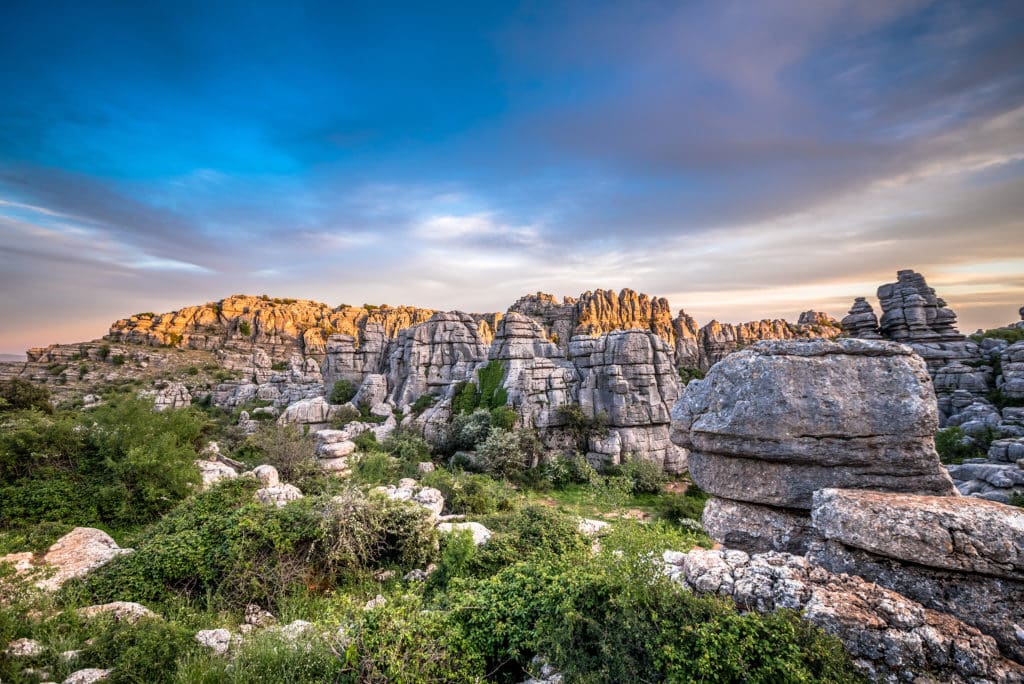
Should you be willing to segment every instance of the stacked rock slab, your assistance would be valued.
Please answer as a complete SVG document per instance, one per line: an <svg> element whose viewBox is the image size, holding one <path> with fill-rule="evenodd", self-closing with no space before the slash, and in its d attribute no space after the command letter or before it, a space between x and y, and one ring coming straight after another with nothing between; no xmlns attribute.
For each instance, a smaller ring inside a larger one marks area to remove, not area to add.
<svg viewBox="0 0 1024 684"><path fill-rule="evenodd" d="M401 331L393 344L388 356L386 372L390 402L397 407L410 404L424 394L443 395L458 382L468 379L477 365L488 358L488 345L481 339L477 322L466 313L436 313L426 322Z"/></svg>
<svg viewBox="0 0 1024 684"><path fill-rule="evenodd" d="M970 497L951 498L848 490L823 489L815 493L812 513L813 525L825 541L813 545L808 554L809 560L833 572L858 575L931 608L954 616L994 638L1005 655L1024 664L1024 510Z"/></svg>
<svg viewBox="0 0 1024 684"><path fill-rule="evenodd" d="M879 321L870 303L863 297L857 297L847 316L840 321L844 336L865 339L882 339L879 329Z"/></svg>
<svg viewBox="0 0 1024 684"><path fill-rule="evenodd" d="M934 396L924 362L907 347L889 342L848 339L833 340L767 341L732 355L711 369L704 380L689 383L672 412L673 442L690 451L688 470L696 483L713 495L705 510L705 527L711 536L730 547L755 552L774 550L802 553L815 538L808 518L815 490L833 487L954 496L958 494L935 452L933 437L938 423Z"/></svg>
<svg viewBox="0 0 1024 684"><path fill-rule="evenodd" d="M672 349L662 338L653 332L639 330L614 331L596 338L581 336L574 337L569 348L571 360L579 375L578 397L580 406L587 417L606 416L609 432L605 438L591 437L588 460L605 465L617 465L631 455L657 462L668 472L679 472L686 467L686 452L673 444L670 439L671 408L679 396L680 382L673 361Z"/></svg>

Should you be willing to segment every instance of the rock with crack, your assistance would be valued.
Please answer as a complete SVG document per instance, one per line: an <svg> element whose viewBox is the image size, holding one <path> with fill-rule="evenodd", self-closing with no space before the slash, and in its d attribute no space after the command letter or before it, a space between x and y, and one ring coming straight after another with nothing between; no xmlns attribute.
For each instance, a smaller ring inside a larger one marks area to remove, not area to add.
<svg viewBox="0 0 1024 684"><path fill-rule="evenodd" d="M206 490L222 481L236 478L238 474L235 469L228 465L215 460L204 460L200 459L193 462L200 471L200 485L201 489Z"/></svg>
<svg viewBox="0 0 1024 684"><path fill-rule="evenodd" d="M86 668L74 672L64 679L62 684L91 684L105 680L109 678L113 671L112 669Z"/></svg>
<svg viewBox="0 0 1024 684"><path fill-rule="evenodd" d="M217 629L201 630L195 634L195 640L202 645L210 649L215 655L226 655L232 644L232 634L228 629L222 628Z"/></svg>
<svg viewBox="0 0 1024 684"><path fill-rule="evenodd" d="M888 342L853 339L762 342L729 357L711 369L705 379L688 384L673 411L673 440L690 451L689 468L695 482L715 497L731 501L708 504L707 530L721 542L729 541L749 551L783 550L800 553L815 537L808 516L814 491L828 486L955 496L957 492L935 453L933 436L938 423L935 401L925 363L907 347Z"/></svg>
<svg viewBox="0 0 1024 684"><path fill-rule="evenodd" d="M942 681L966 683L979 681L1024 682L1024 667L1002 656L992 638L952 616L929 609L897 593L854 576L831 573L810 563L803 557L779 552L751 555L735 550L694 550L684 554L667 554L666 574L698 594L716 594L732 597L742 609L769 612L782 607L800 612L803 618L839 638L861 671L876 681L920 682L916 673L926 672Z"/></svg>
<svg viewBox="0 0 1024 684"><path fill-rule="evenodd" d="M139 603L122 601L117 601L110 603L90 606L79 609L78 613L84 617L90 618L102 615L110 615L115 621L133 624L144 618L160 619L159 615Z"/></svg>
<svg viewBox="0 0 1024 684"><path fill-rule="evenodd" d="M280 508L293 501L303 498L303 494L296 486L289 484L280 484L280 485L261 488L255 492L253 497L257 502L269 505L274 505Z"/></svg>

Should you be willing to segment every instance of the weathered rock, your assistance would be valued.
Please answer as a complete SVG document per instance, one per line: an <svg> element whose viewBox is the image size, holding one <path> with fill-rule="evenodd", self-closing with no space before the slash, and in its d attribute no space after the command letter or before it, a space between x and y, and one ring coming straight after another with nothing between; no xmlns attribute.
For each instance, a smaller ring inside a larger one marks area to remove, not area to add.
<svg viewBox="0 0 1024 684"><path fill-rule="evenodd" d="M112 669L86 668L74 672L63 680L62 684L92 684L95 682L106 680L112 672Z"/></svg>
<svg viewBox="0 0 1024 684"><path fill-rule="evenodd" d="M287 424L308 425L311 431L315 431L324 428L337 413L337 407L330 405L322 396L293 403L287 407L278 419L278 423L283 425Z"/></svg>
<svg viewBox="0 0 1024 684"><path fill-rule="evenodd" d="M215 460L204 460L200 459L193 462L200 471L200 482L201 488L205 490L224 480L237 478L238 474L235 469L225 464Z"/></svg>
<svg viewBox="0 0 1024 684"><path fill-rule="evenodd" d="M122 601L114 602L86 607L77 611L84 617L91 618L101 615L109 615L115 620L133 624L144 618L158 619L160 616L139 603Z"/></svg>
<svg viewBox="0 0 1024 684"><path fill-rule="evenodd" d="M907 495L855 490L824 489L815 493L812 519L815 527L825 538L887 557L936 568L984 574L1024 581L1024 510L979 499Z"/></svg>
<svg viewBox="0 0 1024 684"><path fill-rule="evenodd" d="M467 531L471 534L474 545L479 546L487 543L492 536L491 531L481 524L476 522L442 522L437 525L438 531L445 534L455 532Z"/></svg>
<svg viewBox="0 0 1024 684"><path fill-rule="evenodd" d="M754 553L774 550L797 554L805 553L809 545L821 539L804 511L795 511L777 507L767 506L713 497L706 504L703 512L702 523L707 534L729 548Z"/></svg>
<svg viewBox="0 0 1024 684"><path fill-rule="evenodd" d="M154 403L154 410L159 411L170 409L186 408L190 406L192 401L191 395L187 387L183 384L179 382L172 382L161 388L154 390L146 390L139 393L139 397L148 397L153 399Z"/></svg>
<svg viewBox="0 0 1024 684"><path fill-rule="evenodd" d="M20 638L10 642L4 650L4 654L10 657L17 658L28 658L35 657L42 654L45 650L42 644L32 639L26 638Z"/></svg>
<svg viewBox="0 0 1024 684"><path fill-rule="evenodd" d="M586 536L597 536L609 528L610 524L605 521L590 519L581 519L578 524L577 528L580 533Z"/></svg>
<svg viewBox="0 0 1024 684"><path fill-rule="evenodd" d="M689 383L673 412L673 440L691 450L690 469L695 481L710 493L729 499L784 507L810 509L812 491L831 485L948 495L956 493L934 450L933 436L938 421L930 381L923 363L907 347L874 341L843 339L759 343L715 366L703 381Z"/></svg>
<svg viewBox="0 0 1024 684"><path fill-rule="evenodd" d="M217 629L201 630L195 634L195 640L202 645L212 650L215 655L225 655L231 647L232 641L232 636L229 630L222 628Z"/></svg>
<svg viewBox="0 0 1024 684"><path fill-rule="evenodd" d="M282 507L288 504L289 502L303 498L302 492L296 486L289 484L283 484L281 485L266 487L259 489L254 493L254 499L258 502L265 504L272 504L278 507Z"/></svg>
<svg viewBox="0 0 1024 684"><path fill-rule="evenodd" d="M278 471L274 466L264 464L258 466L251 471L251 475L266 487L275 487L280 485L280 479Z"/></svg>
<svg viewBox="0 0 1024 684"><path fill-rule="evenodd" d="M1024 398L1024 340L1012 344L1002 351L1001 356L1002 382L999 386L999 390L1006 398L1019 400Z"/></svg>
<svg viewBox="0 0 1024 684"><path fill-rule="evenodd" d="M439 516L444 509L445 500L441 492L435 488L427 487L422 487L411 499L431 512L434 517Z"/></svg>
<svg viewBox="0 0 1024 684"><path fill-rule="evenodd" d="M926 672L942 681L967 683L982 679L1005 682L1024 680L1024 668L1001 656L993 639L955 618L927 608L894 592L854 576L833 574L812 565L804 557L774 552L751 556L739 551L693 550L665 569L670 576L697 593L729 595L744 609L769 612L777 608L787 608L799 611L805 619L839 638L858 666L871 678L883 681L918 681L915 672Z"/></svg>
<svg viewBox="0 0 1024 684"><path fill-rule="evenodd" d="M57 570L53 574L37 583L41 588L51 590L58 589L68 580L82 577L120 555L134 551L119 547L115 541L103 531L93 528L77 527L54 543L43 557L44 562Z"/></svg>
<svg viewBox="0 0 1024 684"><path fill-rule="evenodd" d="M356 406L366 405L371 407L383 403L386 399L388 395L388 384L385 375L377 373L366 374L366 376L352 400L352 403Z"/></svg>
<svg viewBox="0 0 1024 684"><path fill-rule="evenodd" d="M487 358L487 346L480 337L476 323L469 315L460 313L437 313L426 322L400 331L387 360L387 384L391 403L396 406L412 403L424 394L440 396L456 383L468 379L478 364Z"/></svg>

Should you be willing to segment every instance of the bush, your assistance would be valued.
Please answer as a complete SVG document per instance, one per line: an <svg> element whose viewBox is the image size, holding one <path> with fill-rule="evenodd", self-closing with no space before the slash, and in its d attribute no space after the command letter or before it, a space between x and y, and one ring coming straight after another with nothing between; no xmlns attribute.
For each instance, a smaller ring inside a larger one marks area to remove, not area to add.
<svg viewBox="0 0 1024 684"><path fill-rule="evenodd" d="M198 412L190 409L154 412L150 401L122 397L86 413L63 413L47 416L33 411L14 415L0 433L0 528L11 528L45 521L128 526L153 521L189 494L199 475L193 463L204 422Z"/></svg>
<svg viewBox="0 0 1024 684"><path fill-rule="evenodd" d="M303 635L293 639L287 638L275 631L269 630L253 634L246 638L236 656L231 659L205 653L180 661L175 681L185 684L200 682L220 682L246 684L257 682L289 682L293 684L312 684L322 682L351 681L342 677L345 655L336 653L336 644L321 636Z"/></svg>
<svg viewBox="0 0 1024 684"><path fill-rule="evenodd" d="M271 370L279 372L284 371L288 369L288 363L281 361L273 362L271 366Z"/></svg>
<svg viewBox="0 0 1024 684"><path fill-rule="evenodd" d="M457 451L474 449L487 438L491 425L491 415L489 411L482 409L478 409L469 414L464 413L456 414L450 424L446 426L439 438L437 446L439 452L450 455Z"/></svg>
<svg viewBox="0 0 1024 684"><path fill-rule="evenodd" d="M18 378L11 378L0 382L0 412L33 409L49 414L53 412L50 392L44 385L40 385Z"/></svg>
<svg viewBox="0 0 1024 684"><path fill-rule="evenodd" d="M329 400L330 404L338 405L345 404L351 401L357 393L357 389L352 382L346 379L341 379L336 381L332 389Z"/></svg>
<svg viewBox="0 0 1024 684"><path fill-rule="evenodd" d="M176 660L188 653L198 651L201 647L194 639L194 632L180 625L157 618L144 618L133 624L116 622L112 620L100 620L100 631L83 650L75 664L76 668L87 666L115 669L111 682L160 682L169 681L176 668Z"/></svg>
<svg viewBox="0 0 1024 684"><path fill-rule="evenodd" d="M508 400L507 391L501 386L506 372L505 363L499 360L492 360L478 371L477 376L478 384L463 382L456 386L452 402L452 415L469 414L479 408L490 410L505 406Z"/></svg>
<svg viewBox="0 0 1024 684"><path fill-rule="evenodd" d="M664 510L664 515L668 520L679 522L685 519L700 522L705 505L709 495L694 484L691 484L682 495L674 494L668 494L668 503Z"/></svg>
<svg viewBox="0 0 1024 684"><path fill-rule="evenodd" d="M534 432L529 430L519 430L511 431L495 427L491 427L486 438L477 448L478 457L476 461L477 467L494 476L515 477L520 475L526 470L535 466L539 460L542 445Z"/></svg>
<svg viewBox="0 0 1024 684"><path fill-rule="evenodd" d="M117 354L111 357L111 362L116 366L120 366L124 365L126 361L126 356L119 354Z"/></svg>
<svg viewBox="0 0 1024 684"><path fill-rule="evenodd" d="M660 466L652 461L635 457L622 464L619 470L621 475L630 479L633 494L652 494L660 492L665 479L664 473Z"/></svg>
<svg viewBox="0 0 1024 684"><path fill-rule="evenodd" d="M518 414L510 408L504 406L500 406L490 411L490 422L491 426L505 430L512 430L518 419Z"/></svg>
<svg viewBox="0 0 1024 684"><path fill-rule="evenodd" d="M422 485L435 488L442 492L445 499L445 512L453 514L479 515L515 509L516 494L506 482L495 480L487 476L460 472L454 473L441 469L422 476Z"/></svg>
<svg viewBox="0 0 1024 684"><path fill-rule="evenodd" d="M257 431L248 437L240 448L235 453L235 457L253 467L262 464L268 464L275 467L283 481L300 484L303 479L315 476L321 472L317 463L315 441L311 435L307 435L296 425L280 425L275 422L261 422Z"/></svg>
<svg viewBox="0 0 1024 684"><path fill-rule="evenodd" d="M423 394L411 405L411 409L414 415L418 416L422 414L426 409L431 407L436 402L436 398L428 394Z"/></svg>
<svg viewBox="0 0 1024 684"><path fill-rule="evenodd" d="M335 429L339 429L343 428L352 422L360 419L361 415L359 410L351 405L346 404L338 407L334 417L331 420L331 427Z"/></svg>
<svg viewBox="0 0 1024 684"><path fill-rule="evenodd" d="M543 478L554 486L559 487L571 484L594 484L598 482L599 476L583 454L577 451L570 455L556 455L543 464L542 473Z"/></svg>
<svg viewBox="0 0 1024 684"><path fill-rule="evenodd" d="M1008 503L1009 505L1024 508L1024 494L1015 493L1010 496Z"/></svg>
<svg viewBox="0 0 1024 684"><path fill-rule="evenodd" d="M119 557L85 579L85 588L92 601L133 600L148 603L164 601L172 594L195 598L204 597L221 606L239 608L251 602L273 607L295 587L331 587L388 565L405 570L423 566L436 554L437 537L427 511L419 506L378 497L367 498L354 489L334 498L308 496L281 508L254 503L252 495L259 483L243 478L227 481L184 502L152 527L138 540L135 553Z"/></svg>
<svg viewBox="0 0 1024 684"><path fill-rule="evenodd" d="M608 433L607 424L607 417L602 411L592 417L587 416L579 404L565 404L558 407L557 412L560 419L565 425L565 429L573 439L578 451L585 452L589 449L589 442L591 437L602 438L606 437Z"/></svg>
<svg viewBox="0 0 1024 684"><path fill-rule="evenodd" d="M371 430L365 430L353 439L353 441L359 451L368 453L376 451L380 448L377 441L375 433Z"/></svg>
<svg viewBox="0 0 1024 684"><path fill-rule="evenodd" d="M950 427L938 430L935 436L935 446L941 462L945 464L957 464L962 463L964 459L985 455L976 442L964 434L960 427Z"/></svg>
<svg viewBox="0 0 1024 684"><path fill-rule="evenodd" d="M247 321L241 321L238 326L238 330L242 337L250 337L252 334L252 329L251 324Z"/></svg>
<svg viewBox="0 0 1024 684"><path fill-rule="evenodd" d="M393 433L385 439L382 445L383 450L399 459L404 463L414 465L423 461L429 461L431 457L431 449L429 444L421 437L410 432L400 430Z"/></svg>
<svg viewBox="0 0 1024 684"><path fill-rule="evenodd" d="M111 347L106 344L99 346L97 353L98 357L102 360L106 360L111 352Z"/></svg>
<svg viewBox="0 0 1024 684"><path fill-rule="evenodd" d="M678 370L679 376L681 381L684 386L693 380L699 380L704 378L707 372L698 368L684 367L680 367Z"/></svg>
<svg viewBox="0 0 1024 684"><path fill-rule="evenodd" d="M980 343L984 338L1005 340L1011 344L1024 340L1024 328L999 328L987 330L980 334L969 335L971 339Z"/></svg>

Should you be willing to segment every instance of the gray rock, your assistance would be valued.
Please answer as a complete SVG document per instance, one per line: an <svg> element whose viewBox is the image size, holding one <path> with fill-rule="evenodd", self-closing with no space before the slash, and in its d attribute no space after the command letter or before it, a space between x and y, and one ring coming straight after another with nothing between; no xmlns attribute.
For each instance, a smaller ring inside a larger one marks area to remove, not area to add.
<svg viewBox="0 0 1024 684"><path fill-rule="evenodd" d="M232 636L229 630L222 628L217 629L203 630L196 633L195 640L204 646L212 650L215 655L225 655L231 647L232 641Z"/></svg>
<svg viewBox="0 0 1024 684"><path fill-rule="evenodd" d="M804 553L810 544L821 540L806 512L712 497L707 503L703 512L702 523L706 532L728 548L753 553L772 551L781 551L798 554Z"/></svg>
<svg viewBox="0 0 1024 684"><path fill-rule="evenodd" d="M121 548L109 535L99 529L78 527L56 541L48 550L43 559L46 565L56 569L53 574L37 583L40 588L51 590L58 589L68 580L82 577L107 563L117 556L132 553L132 549Z"/></svg>
<svg viewBox="0 0 1024 684"><path fill-rule="evenodd" d="M812 516L814 526L825 538L886 557L935 568L990 575L1024 581L1024 510L978 499L908 495L856 490L824 489L814 493Z"/></svg>
<svg viewBox="0 0 1024 684"><path fill-rule="evenodd" d="M289 484L282 484L276 486L266 487L259 489L255 492L253 497L257 502L269 505L272 504L280 508L286 505L290 502L303 498L302 492L296 486Z"/></svg>

